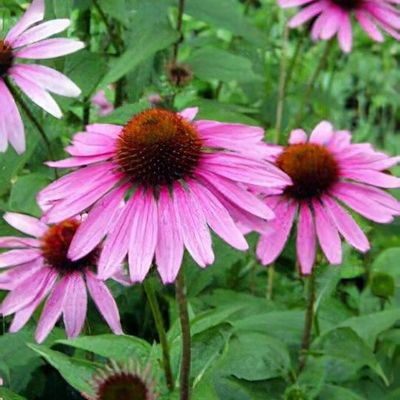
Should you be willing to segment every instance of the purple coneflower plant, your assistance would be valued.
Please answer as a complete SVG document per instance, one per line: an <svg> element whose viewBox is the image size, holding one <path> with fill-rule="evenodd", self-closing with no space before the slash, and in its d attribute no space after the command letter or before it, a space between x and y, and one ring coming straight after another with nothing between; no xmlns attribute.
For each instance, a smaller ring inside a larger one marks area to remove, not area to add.
<svg viewBox="0 0 400 400"><path fill-rule="evenodd" d="M297 215L297 254L302 274L310 274L314 264L316 252L316 238L329 263L340 264L342 259L341 235L352 246L363 252L369 250L369 243L367 237L346 209L348 207L368 219L378 223L389 223L393 221L393 217L400 214L400 203L382 188L400 188L400 179L390 174L387 170L399 162L400 157L390 157L384 153L375 151L369 143L352 144L350 131L335 131L330 123L322 122L312 132L309 141L304 130L295 130L291 134L288 146L281 149L270 161L291 177L293 184L285 187L282 194L264 197L266 204L275 211L276 218L269 223L269 230L261 236L257 250L257 255L264 264L271 264L281 254Z"/></svg>
<svg viewBox="0 0 400 400"><path fill-rule="evenodd" d="M99 262L99 277L105 278L109 277L115 265L120 264L128 252L130 275L132 282L142 282L155 259L159 273L164 283L170 283L174 281L179 271L185 247L200 266L204 267L213 263L214 255L209 227L226 242L240 250L246 250L249 246L234 220L244 220L256 225L273 218L274 214L268 206L247 190L245 185L251 183L265 187L281 187L291 182L285 173L275 166L261 160L271 151L263 142L264 130L257 127L204 120L193 121L198 109L187 109L180 113L159 109L149 109L135 116L124 126L110 125L89 125L86 132L76 134L66 151L73 157L59 162L49 162L50 166L61 168L77 167L78 169L51 184L38 195L39 203L45 211L44 218L50 223L56 223L88 210L88 217L79 228L70 248L69 255L73 261L89 254L106 236ZM122 211L115 206L123 199L128 200Z"/></svg>
<svg viewBox="0 0 400 400"><path fill-rule="evenodd" d="M81 91L69 78L53 69L45 66L18 63L16 59L51 59L78 51L84 47L83 43L74 39L62 38L47 39L53 35L63 31L69 27L71 21L67 19L58 19L40 23L43 19L45 10L44 0L34 0L28 9L18 22L8 33L3 40L0 36L0 152L6 151L9 142L18 153L23 153L25 149L25 138L23 122L7 79L11 78L20 89L35 103L56 118L61 118L62 113L59 107L49 92L68 97L78 97Z"/></svg>
<svg viewBox="0 0 400 400"><path fill-rule="evenodd" d="M350 52L352 48L352 16L354 15L356 19L362 28L374 41L381 42L385 39L381 31L382 30L386 32L398 40L400 39L400 12L397 7L399 0L278 0L280 6L286 8L302 6L302 8L297 15L290 20L289 26L293 28L303 24L310 20L315 19L312 25L311 35L314 40L328 40L337 35L341 47L344 52Z"/></svg>
<svg viewBox="0 0 400 400"><path fill-rule="evenodd" d="M0 274L0 289L10 291L0 306L0 314L4 316L15 314L10 329L11 333L19 330L25 325L42 302L47 297L36 331L36 340L41 343L53 328L62 313L68 338L79 336L85 321L87 306L87 291L114 333L122 334L118 309L113 296L103 281L99 280L96 276L96 266L100 249L94 249L82 259L71 261L67 255L68 249L73 237L81 222L77 219L70 219L54 225L48 226L39 220L27 215L12 213L7 213L4 217L9 224L31 237L0 237L0 248L12 249L0 255L0 269L6 270ZM114 272L119 280L119 271L115 269Z"/></svg>

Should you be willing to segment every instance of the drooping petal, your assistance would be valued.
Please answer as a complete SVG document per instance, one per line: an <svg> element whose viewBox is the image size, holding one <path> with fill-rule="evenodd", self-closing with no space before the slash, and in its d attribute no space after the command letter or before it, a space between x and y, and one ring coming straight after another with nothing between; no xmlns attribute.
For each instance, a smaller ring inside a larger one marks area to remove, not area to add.
<svg viewBox="0 0 400 400"><path fill-rule="evenodd" d="M66 288L65 298L66 300L63 308L64 322L68 338L74 338L79 335L83 327L86 318L87 302L87 295L85 283L80 273L73 273L65 278L68 282Z"/></svg>
<svg viewBox="0 0 400 400"><path fill-rule="evenodd" d="M60 317L64 307L65 302L69 299L66 298L67 291L68 281L67 277L62 278L54 288L47 301L42 312L36 331L35 338L38 343L42 343L46 338L50 332L54 327L57 321Z"/></svg>
<svg viewBox="0 0 400 400"><path fill-rule="evenodd" d="M3 217L8 224L12 226L16 229L22 232L35 237L40 238L48 229L47 225L43 223L36 218L23 214L7 212Z"/></svg>
<svg viewBox="0 0 400 400"><path fill-rule="evenodd" d="M84 43L77 40L64 38L57 38L53 39L47 39L40 42L29 45L20 50L15 53L15 57L19 58L32 59L50 59L55 58L76 52L85 47Z"/></svg>
<svg viewBox="0 0 400 400"><path fill-rule="evenodd" d="M86 279L89 292L97 307L99 311L110 327L115 334L119 335L123 333L122 329L118 310L117 305L112 295L103 281L99 280L92 272L88 271L86 274Z"/></svg>
<svg viewBox="0 0 400 400"><path fill-rule="evenodd" d="M17 265L29 262L34 260L37 258L41 257L41 251L38 249L16 249L18 250L13 250L6 252L0 254L0 268L3 268Z"/></svg>
<svg viewBox="0 0 400 400"><path fill-rule="evenodd" d="M298 223L296 244L297 250L297 254L302 274L307 275L311 273L314 264L316 252L316 237L315 230L312 213L308 205L304 203L300 205L299 219Z"/></svg>
<svg viewBox="0 0 400 400"><path fill-rule="evenodd" d="M160 192L160 196L158 202L158 235L156 251L156 261L158 271L164 284L166 284L174 282L179 271L182 262L184 250L183 239L178 224L177 218L174 211L173 200L170 196L167 189L163 188Z"/></svg>

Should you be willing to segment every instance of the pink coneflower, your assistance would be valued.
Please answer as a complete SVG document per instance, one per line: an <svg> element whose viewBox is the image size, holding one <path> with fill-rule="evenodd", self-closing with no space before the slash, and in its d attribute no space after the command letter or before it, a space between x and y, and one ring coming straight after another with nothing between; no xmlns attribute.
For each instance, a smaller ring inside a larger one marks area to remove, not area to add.
<svg viewBox="0 0 400 400"><path fill-rule="evenodd" d="M47 38L66 29L71 24L69 19L58 19L38 24L44 17L44 0L34 0L31 5L19 21L8 33L4 39L0 39L0 152L6 151L9 141L18 153L23 153L25 149L25 139L23 122L14 99L7 85L7 78L10 77L25 94L35 103L49 113L57 118L61 118L62 113L59 107L49 92L68 97L78 97L81 91L72 81L62 74L46 66L38 65L17 64L15 59L49 59L54 58L75 52L84 47L83 43L76 40L63 38L51 39Z"/></svg>
<svg viewBox="0 0 400 400"><path fill-rule="evenodd" d="M279 187L290 182L289 178L276 167L260 160L271 151L263 142L263 128L203 120L192 122L198 109L188 109L180 113L159 109L149 109L135 116L123 127L114 125L88 125L87 132L75 134L72 145L66 149L72 158L57 162L49 162L50 166L61 168L85 166L55 182L41 192L38 199L39 203L46 212L44 218L51 223L66 219L90 208L88 217L79 229L71 245L69 255L74 260L85 256L106 236L99 262L99 274L103 279L109 276L114 265L120 263L129 252L130 279L135 282L143 280L151 267L154 256L163 282L169 283L174 281L179 270L185 246L199 266L204 267L214 262L211 236L208 226L230 245L241 250L246 250L249 246L233 220L245 220L256 225L274 217L272 211L254 195L246 191L245 184ZM129 198L122 212L117 213L115 205L125 198Z"/></svg>
<svg viewBox="0 0 400 400"><path fill-rule="evenodd" d="M114 105L107 99L106 94L104 90L99 90L92 98L92 103L96 106L98 110L98 114L101 116L106 116L110 114L114 111Z"/></svg>
<svg viewBox="0 0 400 400"><path fill-rule="evenodd" d="M0 237L0 248L13 249L0 255L0 268L8 270L0 274L0 289L10 290L0 307L0 314L5 316L15 314L10 329L11 333L21 329L27 322L35 310L48 295L48 298L41 315L36 332L36 340L41 343L53 328L59 317L63 314L67 334L70 338L78 336L85 322L87 303L87 289L94 302L114 333L118 334L122 333L117 306L107 286L95 276L95 271L99 250L95 248L83 258L72 262L67 255L68 248L80 223L79 219L70 219L55 225L49 226L30 216L8 212L4 217L11 226L32 237Z"/></svg>
<svg viewBox="0 0 400 400"><path fill-rule="evenodd" d="M400 214L400 204L397 200L380 188L400 188L400 179L389 174L387 170L398 162L400 157L390 157L383 153L375 151L370 144L352 144L350 132L344 131L334 131L330 123L322 122L313 131L308 142L306 133L302 130L292 131L288 146L282 149L274 158L275 164L291 177L294 185L287 185L282 195L266 196L265 203L275 211L276 219L270 223L269 232L261 236L257 251L258 256L264 264L271 264L282 251L287 240L297 212L298 213L297 234L297 254L302 273L307 275L311 272L315 258L317 236L321 249L331 264L341 264L342 257L340 234L352 246L363 252L369 250L369 243L366 236L343 206L347 206L366 218L379 223L390 223L394 216Z"/></svg>
<svg viewBox="0 0 400 400"><path fill-rule="evenodd" d="M279 6L286 8L300 6L304 6L300 12L290 20L289 25L293 28L303 24L313 18L316 17L312 27L312 37L315 41L319 39L328 40L337 34L340 46L344 52L350 52L352 47L352 34L351 17L354 15L362 28L372 39L378 42L383 42L384 38L380 28L398 40L400 40L400 13L396 6L400 2L397 0L279 0Z"/></svg>

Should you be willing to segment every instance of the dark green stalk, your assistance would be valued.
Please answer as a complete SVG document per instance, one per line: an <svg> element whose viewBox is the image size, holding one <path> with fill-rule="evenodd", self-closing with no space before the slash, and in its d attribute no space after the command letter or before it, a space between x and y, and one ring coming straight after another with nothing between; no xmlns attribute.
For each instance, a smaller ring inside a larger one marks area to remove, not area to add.
<svg viewBox="0 0 400 400"><path fill-rule="evenodd" d="M188 304L186 294L185 280L183 271L181 270L177 278L175 286L176 286L176 299L178 307L182 334L182 359L181 364L180 387L180 400L190 400L190 378L191 356L191 341L190 324L188 310Z"/></svg>
<svg viewBox="0 0 400 400"><path fill-rule="evenodd" d="M151 283L147 278L143 284L144 289L152 312L159 338L162 350L163 356L163 367L167 385L169 390L173 392L174 386L174 381L171 367L169 346L168 342L165 328L163 320L158 301Z"/></svg>

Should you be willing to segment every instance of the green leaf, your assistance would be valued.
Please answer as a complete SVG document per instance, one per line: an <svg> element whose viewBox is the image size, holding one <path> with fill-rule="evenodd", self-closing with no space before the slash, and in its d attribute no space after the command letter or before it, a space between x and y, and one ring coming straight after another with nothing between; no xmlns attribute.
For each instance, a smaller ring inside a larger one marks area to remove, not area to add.
<svg viewBox="0 0 400 400"><path fill-rule="evenodd" d="M73 54L66 58L66 63L64 73L79 86L82 91L82 97L90 97L96 89L107 68L104 57L99 54L93 53L86 50L83 50Z"/></svg>
<svg viewBox="0 0 400 400"><path fill-rule="evenodd" d="M200 0L188 0L185 8L185 12L193 17L204 21L217 28L224 28L253 42L255 41L259 44L263 44L263 34L249 22L250 20L245 17L239 7L239 3L231 0Z"/></svg>
<svg viewBox="0 0 400 400"><path fill-rule="evenodd" d="M171 46L178 38L178 33L166 24L161 24L155 29L148 29L139 37L133 43L126 51L123 55L113 62L111 68L102 81L102 86L114 82L115 82L139 65L139 64L159 51Z"/></svg>
<svg viewBox="0 0 400 400"><path fill-rule="evenodd" d="M102 365L84 360L69 357L62 353L50 349L44 346L40 346L33 344L28 344L29 347L40 355L61 374L66 381L77 390L90 395L94 394L90 382L94 374Z"/></svg>
<svg viewBox="0 0 400 400"><path fill-rule="evenodd" d="M0 400L25 400L25 398L19 395L4 387L0 387Z"/></svg>
<svg viewBox="0 0 400 400"><path fill-rule="evenodd" d="M106 116L99 119L99 122L104 123L119 124L124 125L136 114L147 109L150 105L146 100L141 102L132 104L126 104L114 110L112 114Z"/></svg>
<svg viewBox="0 0 400 400"><path fill-rule="evenodd" d="M205 80L219 80L225 82L235 81L242 82L262 82L263 78L255 74L250 60L244 57L236 55L221 49L209 47L197 50L191 55L187 61L191 66L195 75L199 78Z"/></svg>
<svg viewBox="0 0 400 400"><path fill-rule="evenodd" d="M142 339L132 336L123 335L119 336L108 334L103 335L91 336L84 337L86 336L71 340L60 340L57 342L62 344L92 352L101 356L116 360L117 361L123 361L131 358L135 358L144 361L148 360L151 348L150 344Z"/></svg>
<svg viewBox="0 0 400 400"><path fill-rule="evenodd" d="M364 400L364 398L359 396L359 395L348 389L340 386L332 385L326 384L328 385L325 385L320 394L320 399L323 400Z"/></svg>
<svg viewBox="0 0 400 400"><path fill-rule="evenodd" d="M373 349L378 335L393 326L396 322L400 320L400 309L393 309L362 316L356 317L351 318L341 323L339 326L344 327L349 327L353 329L360 337L364 339L367 344Z"/></svg>
<svg viewBox="0 0 400 400"><path fill-rule="evenodd" d="M269 379L286 375L290 367L290 357L286 346L280 341L272 337L258 333L246 332L232 338L226 355L219 366L222 375L232 375L240 379L244 379L250 381L255 381Z"/></svg>
<svg viewBox="0 0 400 400"><path fill-rule="evenodd" d="M374 261L372 265L372 270L376 272L383 272L392 275L392 276L400 278L400 270L399 266L400 252L400 247L390 248L386 249L379 254Z"/></svg>
<svg viewBox="0 0 400 400"><path fill-rule="evenodd" d="M111 2L108 0L98 0L99 5L102 10L106 15L116 19L123 23L124 25L128 24L130 18L133 16L134 12L127 4L126 0L114 0Z"/></svg>
<svg viewBox="0 0 400 400"><path fill-rule="evenodd" d="M350 379L361 367L368 366L378 374L387 385L387 379L382 370L382 369L372 351L361 337L352 329L348 327L340 327L325 334L317 339L312 346L312 350L322 350L324 356L331 360L328 364L327 376L330 381Z"/></svg>
<svg viewBox="0 0 400 400"><path fill-rule="evenodd" d="M39 217L41 213L36 201L36 197L38 192L51 182L47 176L37 173L32 173L22 177L19 176L12 187L9 202L9 206L12 211L25 213Z"/></svg>

